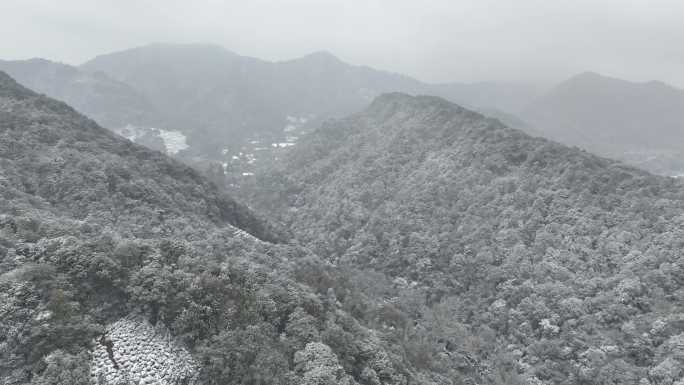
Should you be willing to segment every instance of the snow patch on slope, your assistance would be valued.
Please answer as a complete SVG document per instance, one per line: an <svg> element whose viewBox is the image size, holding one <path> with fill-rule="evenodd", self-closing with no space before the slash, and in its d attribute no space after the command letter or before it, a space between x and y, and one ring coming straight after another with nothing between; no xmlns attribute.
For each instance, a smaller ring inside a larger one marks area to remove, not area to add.
<svg viewBox="0 0 684 385"><path fill-rule="evenodd" d="M159 129L159 134L162 139L163 140L168 154L175 154L182 150L184 150L188 148L185 135L178 131L172 131L161 129Z"/></svg>
<svg viewBox="0 0 684 385"><path fill-rule="evenodd" d="M172 339L167 329L159 323L155 327L144 319L137 317L127 317L108 325L103 336L94 341L91 366L91 378L93 383L110 385L123 383L172 385L181 384L191 384L195 382L198 365L187 351Z"/></svg>
<svg viewBox="0 0 684 385"><path fill-rule="evenodd" d="M129 124L124 127L116 129L113 129L114 132L123 137L133 142L138 138L143 135L143 129L133 125Z"/></svg>
<svg viewBox="0 0 684 385"><path fill-rule="evenodd" d="M124 127L112 130L117 134L124 137L129 140L137 143L144 136L149 135L159 137L163 142L166 153L172 155L176 154L180 151L188 148L185 135L179 131L175 130L168 130L151 127L141 127L129 124Z"/></svg>

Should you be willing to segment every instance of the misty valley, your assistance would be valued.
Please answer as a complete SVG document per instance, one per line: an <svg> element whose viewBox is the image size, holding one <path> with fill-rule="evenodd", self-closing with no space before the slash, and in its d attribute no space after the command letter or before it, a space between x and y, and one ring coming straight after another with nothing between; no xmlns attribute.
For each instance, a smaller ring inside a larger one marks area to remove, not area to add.
<svg viewBox="0 0 684 385"><path fill-rule="evenodd" d="M347 63L326 50L289 60L257 59L210 44L151 44L99 55L77 66L43 58L0 61L0 384L172 385L207 384L357 385L594 384L683 385L684 377L684 90L660 81L636 82L584 71L547 86L523 82L427 82L393 72Z"/></svg>

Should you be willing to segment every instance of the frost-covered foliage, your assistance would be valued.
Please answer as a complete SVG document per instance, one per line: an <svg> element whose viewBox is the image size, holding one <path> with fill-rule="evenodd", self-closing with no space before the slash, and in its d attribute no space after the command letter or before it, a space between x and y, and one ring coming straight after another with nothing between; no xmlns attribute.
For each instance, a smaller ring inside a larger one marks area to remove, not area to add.
<svg viewBox="0 0 684 385"><path fill-rule="evenodd" d="M142 238L188 231L182 224L187 219L229 224L242 228L263 239L272 240L273 231L246 208L220 192L216 187L189 168L163 155L132 144L103 129L90 120L74 112L69 106L48 98L39 96L17 85L8 84L12 80L3 77L0 90L0 145L2 184L5 189L33 199L27 204L48 206L70 215L75 219L87 221L90 226L114 226L128 234ZM91 228L95 232L101 228Z"/></svg>
<svg viewBox="0 0 684 385"><path fill-rule="evenodd" d="M169 385L180 383L189 383L194 382L197 372L198 365L185 348L174 340L169 333L168 329L159 322L153 326L145 318L129 316L106 326L102 335L93 342L93 348L90 372L92 382L105 384L134 383Z"/></svg>
<svg viewBox="0 0 684 385"><path fill-rule="evenodd" d="M385 384L394 383L396 377L408 382L415 372L399 352L340 308L332 293L307 286L307 282L333 280L325 274L325 263L304 248L274 242L285 238L279 232L217 189L197 173L158 153L135 145L97 126L64 104L30 92L0 72L0 381L3 385L34 384L92 384L92 372L106 383L145 382L187 383L189 378L201 384L299 384L308 376L295 366L295 354L311 343L327 344L343 369L342 377L365 384L363 374L375 370ZM160 330L168 330L175 352L186 351L174 365L194 368L191 375L175 375L168 363L169 344L146 332L135 348L121 341L138 332L124 333L115 325L133 314ZM97 366L110 358L109 347L119 368L103 370ZM133 362L122 357L136 352L139 346L145 357ZM382 377L382 371L395 377ZM306 368L319 372L315 365Z"/></svg>
<svg viewBox="0 0 684 385"><path fill-rule="evenodd" d="M319 342L314 342L306 345L304 349L295 353L294 357L295 369L302 378L301 383L304 385L333 385L337 384L344 385L351 385L353 381L344 371L343 367L340 365L336 356L328 346Z"/></svg>
<svg viewBox="0 0 684 385"><path fill-rule="evenodd" d="M412 365L453 378L461 374L479 381L572 384L582 383L669 384L682 378L682 363L675 340L684 330L684 259L684 183L673 178L657 177L584 152L524 134L437 98L390 94L379 98L364 112L326 125L302 139L270 173L257 173L256 189L243 190L254 206L279 217L303 244L350 272L335 290L342 307L405 348ZM359 297L340 295L353 286L365 293Z"/></svg>

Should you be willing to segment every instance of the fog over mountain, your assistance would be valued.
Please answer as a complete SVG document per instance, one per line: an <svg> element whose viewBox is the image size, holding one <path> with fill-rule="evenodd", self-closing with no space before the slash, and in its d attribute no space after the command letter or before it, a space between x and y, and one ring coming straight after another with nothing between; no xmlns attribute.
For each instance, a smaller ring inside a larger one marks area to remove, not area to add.
<svg viewBox="0 0 684 385"><path fill-rule="evenodd" d="M106 127L121 127L131 122L144 123L150 125L155 123L154 110L153 105L131 86L113 79L103 73L93 73L82 70L76 67L43 59L29 59L31 60L9 61L0 60L0 69L6 72L28 87L38 92L43 93L69 104Z"/></svg>
<svg viewBox="0 0 684 385"><path fill-rule="evenodd" d="M485 107L493 110L517 107L533 96L533 90L522 86L488 83L430 85L406 76L347 64L327 52L317 52L298 59L282 62L270 62L238 55L219 46L157 44L96 57L81 66L85 70L102 72L124 83L131 85L153 102L174 126L189 135L191 145L195 144L203 154L218 154L222 149L220 145L234 145L242 139L259 140L261 135L275 139L285 140L283 130L288 124L287 116L300 117L318 122L330 118L340 117L360 109L382 92L401 91L414 94L439 93L457 102L475 107Z"/></svg>
<svg viewBox="0 0 684 385"><path fill-rule="evenodd" d="M617 158L652 171L669 175L684 175L684 91L660 82L635 83L591 73L582 73L558 85L526 107L521 116L544 135L568 144L576 145L603 155Z"/></svg>
<svg viewBox="0 0 684 385"><path fill-rule="evenodd" d="M679 147L683 130L681 116L684 92L661 82L634 83L589 72L577 75L545 92L531 85L489 82L428 84L406 76L345 63L330 53L321 51L291 61L273 62L241 56L219 46L155 44L97 57L78 67L37 59L25 61L0 61L0 67L38 91L68 102L103 125L128 138L151 148L179 155L198 167L209 160L231 165L240 174L253 172L253 162L274 156L279 148L294 145L299 137L327 119L341 117L363 108L374 97L384 92L400 92L437 95L499 119L507 125L605 155L660 174L677 176L684 173L684 155Z"/></svg>
<svg viewBox="0 0 684 385"><path fill-rule="evenodd" d="M580 74L545 91L530 85L489 82L428 84L406 76L345 63L329 52L316 52L298 59L282 62L272 62L241 56L219 46L155 44L96 57L79 67L37 59L22 61L0 61L0 67L34 89L69 103L101 124L130 139L154 149L180 155L198 167L207 161L235 164L231 169L251 174L255 160L273 156L272 150L294 145L299 137L327 119L341 117L363 108L372 98L384 92L401 92L437 95L501 120L507 125L618 159L656 173L676 176L684 173L684 154L679 148L684 130L681 117L684 103L684 92L661 82L634 83L589 72Z"/></svg>
<svg viewBox="0 0 684 385"><path fill-rule="evenodd" d="M582 71L591 70L634 81L660 80L684 88L684 54L676 49L684 37L681 19L684 6L679 0L590 0L558 1L518 0L514 2L495 0L429 0L425 3L407 0L348 1L344 0L273 0L227 1L202 0L195 2L156 0L122 0L111 2L94 2L90 0L71 0L56 2L45 0L5 0L0 3L0 37L0 50L4 59L23 59L41 57L76 65L103 53L119 51L153 42L186 43L210 42L226 47L247 56L282 61L327 49L347 61L406 74L430 82L518 82L551 85Z"/></svg>
<svg viewBox="0 0 684 385"><path fill-rule="evenodd" d="M526 125L512 114L538 93L534 87L520 84L478 83L427 84L406 76L345 63L328 52L316 52L298 59L282 62L272 62L241 56L218 46L156 44L99 56L77 68L41 59L0 62L0 67L38 91L72 104L80 111L125 137L152 148L181 156L194 165L207 160L233 164L236 157L243 158L238 168L243 172L251 172L251 163L258 158L270 157L273 149L294 145L300 135L312 129L326 119L338 118L363 108L376 96L384 92L400 91L415 94L438 94L501 119L514 126Z"/></svg>
<svg viewBox="0 0 684 385"><path fill-rule="evenodd" d="M683 3L676 0L576 0L568 2L533 0L382 0L174 1L4 0L0 2L0 385L684 385L684 104Z"/></svg>

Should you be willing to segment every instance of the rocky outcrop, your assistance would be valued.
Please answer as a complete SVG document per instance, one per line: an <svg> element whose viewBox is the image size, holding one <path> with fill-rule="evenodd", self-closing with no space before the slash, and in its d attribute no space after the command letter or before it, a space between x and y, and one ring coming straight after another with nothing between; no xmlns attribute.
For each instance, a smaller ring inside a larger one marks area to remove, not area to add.
<svg viewBox="0 0 684 385"><path fill-rule="evenodd" d="M95 341L91 365L91 377L94 384L158 384L162 385L191 384L195 382L197 370L197 365L187 350L172 339L167 329L160 324L154 326L144 319L132 316L120 320L108 326L102 336Z"/></svg>

